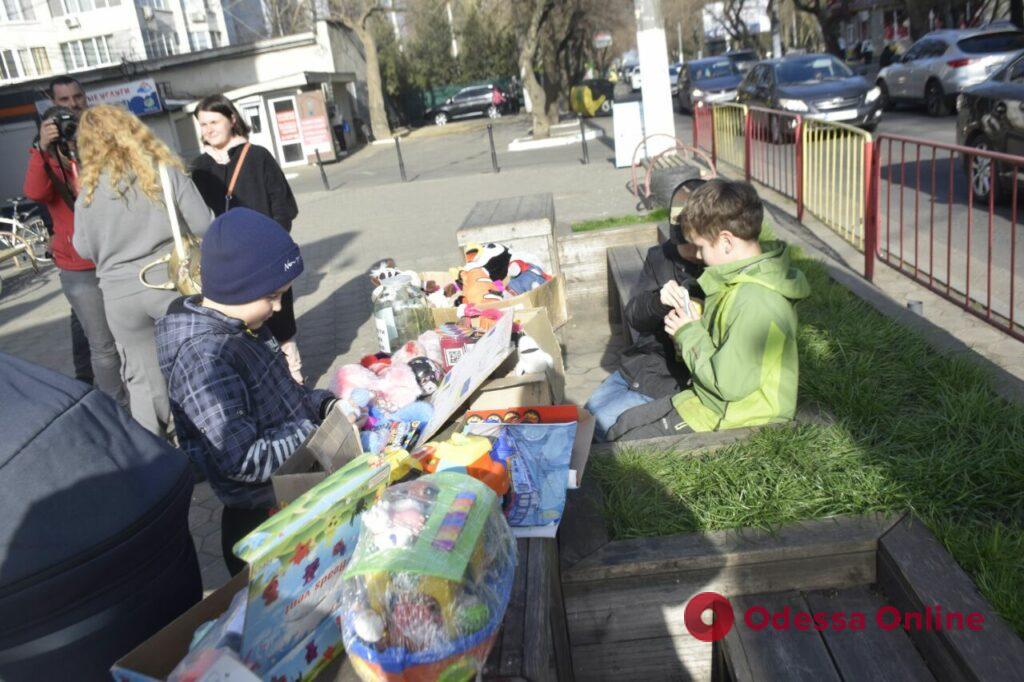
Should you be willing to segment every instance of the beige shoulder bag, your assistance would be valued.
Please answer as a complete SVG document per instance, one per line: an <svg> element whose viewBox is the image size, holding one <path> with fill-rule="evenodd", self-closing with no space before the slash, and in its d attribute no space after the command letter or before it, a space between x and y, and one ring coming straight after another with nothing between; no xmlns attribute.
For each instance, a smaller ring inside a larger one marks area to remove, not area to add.
<svg viewBox="0 0 1024 682"><path fill-rule="evenodd" d="M143 267L139 274L139 281L148 288L167 290L175 290L184 295L192 295L201 293L200 263L200 239L188 232L183 233L178 218L178 213L174 199L168 172L165 164L160 164L159 169L163 194L174 241L174 245L170 252L159 259ZM150 269L166 264L169 282L161 284L151 284L146 279L146 274Z"/></svg>

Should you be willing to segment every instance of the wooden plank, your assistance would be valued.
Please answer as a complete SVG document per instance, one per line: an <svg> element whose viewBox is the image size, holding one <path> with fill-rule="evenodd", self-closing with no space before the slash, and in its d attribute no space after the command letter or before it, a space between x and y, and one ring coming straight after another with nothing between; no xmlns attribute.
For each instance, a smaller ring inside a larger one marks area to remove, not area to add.
<svg viewBox="0 0 1024 682"><path fill-rule="evenodd" d="M563 583L566 614L573 645L621 641L660 636L666 633L672 636L686 634L682 615L687 601L700 592L713 591L731 598L745 594L800 589L823 589L869 584L874 578L875 551L870 550L854 554L812 557L794 560L732 566L684 572L582 583Z"/></svg>
<svg viewBox="0 0 1024 682"><path fill-rule="evenodd" d="M610 300L614 298L620 312L620 318L630 341L635 343L640 334L627 324L625 312L628 303L639 281L643 268L643 260L636 246L631 245L621 247L609 248L607 254L610 280L609 293Z"/></svg>
<svg viewBox="0 0 1024 682"><path fill-rule="evenodd" d="M911 682L934 682L934 677L908 636L903 630L884 631L876 626L875 615L886 603L880 594L864 586L835 591L812 591L804 595L811 612L839 613L848 614L859 613L864 615L865 626L863 630L838 630L830 628L822 633L826 645L843 679L896 680Z"/></svg>
<svg viewBox="0 0 1024 682"><path fill-rule="evenodd" d="M621 682L625 680L640 680L647 682L690 680L706 681L710 678L712 648L710 644L699 641L687 633L683 636L642 639L605 644L574 646L572 651L577 679L593 682Z"/></svg>
<svg viewBox="0 0 1024 682"><path fill-rule="evenodd" d="M556 673L556 679L560 682L574 682L574 676L563 596L559 568L559 549L555 542L537 540L545 554L544 563L548 568L551 579L551 591L549 608L551 628L551 647L554 658Z"/></svg>
<svg viewBox="0 0 1024 682"><path fill-rule="evenodd" d="M788 525L773 531L746 528L704 533L689 533L663 537L613 541L575 565L563 575L563 582L581 582L643 574L670 573L748 564L759 564L784 560L827 557L831 555L876 551L878 537L898 521L897 515L871 514L810 520Z"/></svg>
<svg viewBox="0 0 1024 682"><path fill-rule="evenodd" d="M824 682L841 680L820 633L814 630L802 631L794 629L778 630L770 626L756 632L742 625L733 629L735 636L726 640L725 651L727 660L731 667L736 660L737 680L744 680L749 670L750 680L785 680L789 682ZM738 597L732 600L735 613L742 614L752 606L761 606L768 609L770 613L776 613L788 607L794 611L808 611L807 603L798 592L786 592Z"/></svg>
<svg viewBox="0 0 1024 682"><path fill-rule="evenodd" d="M666 451L683 455L702 454L719 449L747 438L754 433L770 426L766 426L748 427L709 432L700 432L681 435L612 443L595 444L591 451L591 456L614 456L624 451L634 452L639 451L655 456L663 455Z"/></svg>
<svg viewBox="0 0 1024 682"><path fill-rule="evenodd" d="M981 614L984 623L980 630L946 628L946 621L942 630L910 630L910 636L939 680L986 680L1007 679L1007 674L1024 675L1024 643L979 593L970 578L921 521L910 515L881 537L879 549L879 586L892 604L903 611L923 611L925 607L941 606L941 613Z"/></svg>
<svg viewBox="0 0 1024 682"><path fill-rule="evenodd" d="M560 565L564 572L585 557L593 553L608 543L609 539L606 523L603 514L603 495L599 484L594 476L585 476L579 489L569 492L558 535Z"/></svg>
<svg viewBox="0 0 1024 682"><path fill-rule="evenodd" d="M526 586L530 555L528 539L517 539L518 563L508 606L500 635L501 657L498 669L500 676L519 675L522 669L523 659L523 640L526 626L527 592Z"/></svg>
<svg viewBox="0 0 1024 682"><path fill-rule="evenodd" d="M543 543L554 545L554 539L527 539L529 546L530 559L527 569L525 624L522 659L522 676L535 682L557 682L557 670L554 659L552 643L553 634L550 613L551 606L553 569L558 563L549 563L550 553L544 551Z"/></svg>

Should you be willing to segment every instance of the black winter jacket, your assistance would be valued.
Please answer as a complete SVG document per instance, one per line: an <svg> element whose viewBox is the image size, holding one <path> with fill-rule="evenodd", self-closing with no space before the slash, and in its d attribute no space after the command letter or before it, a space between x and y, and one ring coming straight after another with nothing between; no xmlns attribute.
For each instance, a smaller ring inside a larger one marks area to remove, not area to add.
<svg viewBox="0 0 1024 682"><path fill-rule="evenodd" d="M668 241L648 249L640 279L634 287L632 296L625 309L626 323L639 333L637 341L620 355L620 372L633 390L656 399L674 395L689 383L690 375L685 365L677 360L672 340L664 331L664 318L671 309L660 302L660 290L664 284L673 279L686 288L693 297L704 298L697 281L701 266L682 259L674 242Z"/></svg>
<svg viewBox="0 0 1024 682"><path fill-rule="evenodd" d="M281 168L271 154L263 147L253 143L246 157L234 189L231 207L247 207L272 218L289 231L299 211L294 196ZM206 203L218 217L227 210L226 203L227 188L244 145L239 145L227 151L231 162L219 165L208 153L203 153L193 162L192 179Z"/></svg>

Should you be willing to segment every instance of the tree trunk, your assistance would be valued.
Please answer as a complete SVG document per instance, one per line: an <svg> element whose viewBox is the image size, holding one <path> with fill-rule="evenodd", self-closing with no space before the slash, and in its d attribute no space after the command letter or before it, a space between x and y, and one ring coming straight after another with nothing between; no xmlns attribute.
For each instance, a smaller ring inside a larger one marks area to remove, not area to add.
<svg viewBox="0 0 1024 682"><path fill-rule="evenodd" d="M375 39L371 31L362 26L356 25L355 31L364 48L366 65L367 101L370 117L370 127L374 138L378 140L391 139L391 130L388 121L385 106L380 68Z"/></svg>
<svg viewBox="0 0 1024 682"><path fill-rule="evenodd" d="M532 104L533 128L533 139L541 139L549 137L551 122L548 113L547 101L543 87L537 80L534 69L534 62L539 42L539 30L546 13L546 6L550 0L535 0L531 20L522 44L519 57L519 65L523 80L523 87L527 92Z"/></svg>

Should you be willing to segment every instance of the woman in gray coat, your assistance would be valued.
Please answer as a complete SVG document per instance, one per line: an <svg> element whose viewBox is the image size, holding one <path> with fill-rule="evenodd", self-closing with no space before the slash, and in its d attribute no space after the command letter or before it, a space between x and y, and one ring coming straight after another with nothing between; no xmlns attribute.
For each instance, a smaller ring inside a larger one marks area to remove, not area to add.
<svg viewBox="0 0 1024 682"><path fill-rule="evenodd" d="M170 413L166 385L157 361L154 322L165 314L170 303L179 296L175 291L146 288L138 279L141 269L173 248L172 230L160 180L159 165L166 166L181 228L201 237L214 217L175 154L139 119L122 108L103 105L87 109L81 116L77 139L81 168L78 198L76 202L74 248L84 257L94 261L110 328L121 353L132 416L151 432L165 435Z"/></svg>

